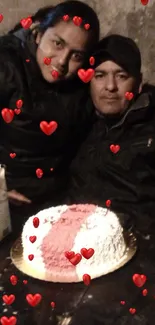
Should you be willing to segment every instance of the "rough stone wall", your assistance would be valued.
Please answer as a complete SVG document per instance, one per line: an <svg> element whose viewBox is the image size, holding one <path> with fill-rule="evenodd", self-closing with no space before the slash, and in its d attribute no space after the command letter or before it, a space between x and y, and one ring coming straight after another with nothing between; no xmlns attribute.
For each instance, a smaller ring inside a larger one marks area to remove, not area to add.
<svg viewBox="0 0 155 325"><path fill-rule="evenodd" d="M99 16L101 24L101 37L110 33L119 33L133 38L137 43L142 53L143 66L142 70L144 76L144 80L155 84L155 0L149 0L149 2L146 6L142 5L141 0L83 0L95 9ZM0 13L4 15L4 20L0 24L0 34L7 32L11 28L22 18L32 14L40 7L57 3L61 1L45 0L37 0L33 1L29 0L0 0Z"/></svg>

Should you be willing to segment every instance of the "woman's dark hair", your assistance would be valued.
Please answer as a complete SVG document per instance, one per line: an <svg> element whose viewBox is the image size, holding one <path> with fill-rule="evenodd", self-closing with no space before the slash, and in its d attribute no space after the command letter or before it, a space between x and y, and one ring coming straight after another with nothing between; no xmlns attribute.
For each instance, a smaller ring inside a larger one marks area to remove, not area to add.
<svg viewBox="0 0 155 325"><path fill-rule="evenodd" d="M48 12L43 19L40 24L36 27L37 31L42 33L43 34L49 27L53 27L54 26L59 22L61 21L64 15L68 15L71 20L75 16L77 16L82 18L82 23L80 27L84 27L84 24L90 24L90 29L86 31L88 32L90 36L91 48L98 42L100 33L99 20L96 13L95 12L90 6L80 1L76 0L71 0L63 2L55 6L50 10Z"/></svg>
<svg viewBox="0 0 155 325"><path fill-rule="evenodd" d="M47 7L43 7L38 10L35 14L31 16L32 22L34 23L38 21L39 22L41 22L50 11L51 13L51 11L53 8L53 6L45 6ZM21 29L22 27L20 22L19 22L14 26L15 27L8 32L9 33L11 34Z"/></svg>

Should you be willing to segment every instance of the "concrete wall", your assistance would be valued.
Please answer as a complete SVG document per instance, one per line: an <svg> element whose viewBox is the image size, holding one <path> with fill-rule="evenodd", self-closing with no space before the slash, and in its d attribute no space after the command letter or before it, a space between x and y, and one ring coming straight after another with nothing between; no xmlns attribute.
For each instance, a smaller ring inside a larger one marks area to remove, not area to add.
<svg viewBox="0 0 155 325"><path fill-rule="evenodd" d="M103 36L110 32L119 33L133 38L139 46L142 53L144 80L155 84L155 0L150 0L147 6L142 5L141 0L83 0L95 9L99 16L101 24L101 35ZM40 7L57 3L59 1L47 0L0 0L0 13L4 15L4 20L0 24L0 34L7 32L7 30L13 27L16 22L25 17L35 12Z"/></svg>

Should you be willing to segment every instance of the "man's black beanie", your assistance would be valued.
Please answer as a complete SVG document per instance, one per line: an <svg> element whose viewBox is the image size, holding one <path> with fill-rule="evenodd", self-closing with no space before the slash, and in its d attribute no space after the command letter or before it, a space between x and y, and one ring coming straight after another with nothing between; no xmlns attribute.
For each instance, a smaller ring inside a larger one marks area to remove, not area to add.
<svg viewBox="0 0 155 325"><path fill-rule="evenodd" d="M139 49L134 41L130 38L115 34L106 37L99 41L99 42L96 48L92 54L92 55L95 59L95 63L93 67L94 68L95 68L103 62L108 61L106 60L111 60L113 61L120 66L132 76L138 77L140 75L141 69L141 55Z"/></svg>

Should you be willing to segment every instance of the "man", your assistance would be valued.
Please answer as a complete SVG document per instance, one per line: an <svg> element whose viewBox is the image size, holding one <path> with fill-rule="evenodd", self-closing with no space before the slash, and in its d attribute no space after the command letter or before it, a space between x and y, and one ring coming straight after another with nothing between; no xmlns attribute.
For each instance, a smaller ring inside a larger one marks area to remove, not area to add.
<svg viewBox="0 0 155 325"><path fill-rule="evenodd" d="M72 179L72 184L70 192L72 202L93 203L102 206L108 205L113 210L132 214L140 212L144 213L151 213L155 200L155 111L150 96L142 91L141 57L140 52L136 44L131 39L118 35L111 35L100 41L94 54L95 64L95 73L90 85L90 90L95 112L93 128L81 148L71 167Z"/></svg>

